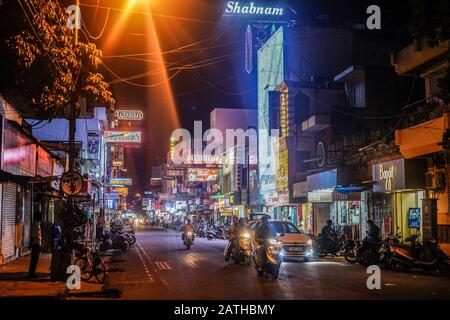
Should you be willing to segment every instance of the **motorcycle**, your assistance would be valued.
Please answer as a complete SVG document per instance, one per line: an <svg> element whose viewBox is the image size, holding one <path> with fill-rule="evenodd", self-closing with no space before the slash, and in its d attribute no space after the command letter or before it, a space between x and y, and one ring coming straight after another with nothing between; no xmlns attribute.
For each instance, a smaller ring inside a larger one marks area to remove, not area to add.
<svg viewBox="0 0 450 320"><path fill-rule="evenodd" d="M329 254L334 257L335 256L341 255L341 252L345 243L345 235L338 237L338 235L334 233L334 234L330 235L328 241L324 241L323 237L319 236L317 240L316 251L317 256L322 257L324 257Z"/></svg>
<svg viewBox="0 0 450 320"><path fill-rule="evenodd" d="M212 227L208 229L206 233L206 238L209 240L211 240L215 238L218 239L226 240L226 235L225 231L223 227Z"/></svg>
<svg viewBox="0 0 450 320"><path fill-rule="evenodd" d="M191 231L187 231L184 235L183 239L184 243L184 244L187 248L187 250L190 250L191 245L193 245L194 237L194 233Z"/></svg>
<svg viewBox="0 0 450 320"><path fill-rule="evenodd" d="M343 252L345 260L350 263L353 264L357 262L356 256L359 249L361 245L360 241L351 239L347 239L344 245Z"/></svg>
<svg viewBox="0 0 450 320"><path fill-rule="evenodd" d="M240 235L239 235L237 243L238 243L238 247L234 247L231 253L231 257L235 263L235 264L239 264L243 263L248 266L251 264L251 258L252 246L251 237L249 233L244 233ZM232 243L231 240L225 248L224 255L226 256L229 247Z"/></svg>
<svg viewBox="0 0 450 320"><path fill-rule="evenodd" d="M276 280L278 277L280 268L282 263L282 259L280 254L281 250L279 243L276 239L267 239L267 246L259 240L256 245L255 252L253 255L255 266L256 271L258 276L269 275L272 279ZM265 261L259 261L259 254L256 254L265 248Z"/></svg>
<svg viewBox="0 0 450 320"><path fill-rule="evenodd" d="M117 249L122 251L122 253L126 253L129 249L130 245L125 235L121 234L116 234L118 235L107 233L103 234L105 235L99 235L98 239L103 242L100 243L99 249L101 252L105 252L111 250Z"/></svg>
<svg viewBox="0 0 450 320"><path fill-rule="evenodd" d="M421 244L417 242L419 235L415 234L406 238L405 241L411 244L399 243L393 243L389 246L392 253L389 263L390 268L395 271L407 270L417 268L426 271L433 271L439 274L445 275L449 273L449 266L448 262L449 258L440 248L436 242L426 241Z"/></svg>
<svg viewBox="0 0 450 320"><path fill-rule="evenodd" d="M392 239L388 238L381 240L375 241L370 239L366 237L363 241L361 246L358 249L356 253L356 261L360 264L365 267L372 265L381 265L388 266L391 257L390 244L388 243L392 242Z"/></svg>

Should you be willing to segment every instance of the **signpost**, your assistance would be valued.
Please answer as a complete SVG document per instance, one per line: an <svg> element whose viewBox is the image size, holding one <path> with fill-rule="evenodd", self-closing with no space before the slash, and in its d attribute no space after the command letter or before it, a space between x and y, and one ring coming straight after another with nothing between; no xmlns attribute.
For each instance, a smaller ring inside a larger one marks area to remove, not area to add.
<svg viewBox="0 0 450 320"><path fill-rule="evenodd" d="M69 171L69 172L64 173L61 178L61 183L60 183L62 191L67 195L71 196L76 195L81 192L81 191L83 187L83 177L77 172L73 171Z"/></svg>

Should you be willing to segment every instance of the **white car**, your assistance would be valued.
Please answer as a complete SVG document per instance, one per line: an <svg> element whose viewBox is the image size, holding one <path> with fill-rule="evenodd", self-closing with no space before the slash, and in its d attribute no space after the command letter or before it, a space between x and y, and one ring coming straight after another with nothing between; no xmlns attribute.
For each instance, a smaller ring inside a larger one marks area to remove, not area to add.
<svg viewBox="0 0 450 320"><path fill-rule="evenodd" d="M278 239L279 244L281 248L281 252L280 255L285 259L302 259L305 261L309 261L313 254L312 240L298 229L295 225L287 221L269 220L268 222L271 235L274 239ZM250 227L255 231L261 221L250 223Z"/></svg>

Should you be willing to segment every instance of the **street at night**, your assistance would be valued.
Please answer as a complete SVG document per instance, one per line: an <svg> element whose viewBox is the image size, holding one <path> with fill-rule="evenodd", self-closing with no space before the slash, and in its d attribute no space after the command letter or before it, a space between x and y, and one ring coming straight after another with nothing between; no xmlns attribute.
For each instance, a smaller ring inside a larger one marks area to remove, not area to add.
<svg viewBox="0 0 450 320"><path fill-rule="evenodd" d="M0 0L0 301L85 303L142 304L151 314L159 312L171 319L245 317L279 318L309 311L323 313L344 310L347 317L355 316L354 305L397 304L396 300L413 301L408 308L396 305L396 310L429 310L415 300L450 300L450 8L448 0ZM380 305L366 314L382 314L385 309Z"/></svg>
<svg viewBox="0 0 450 320"><path fill-rule="evenodd" d="M137 232L137 245L128 255L126 260L115 263L107 284L108 288L119 289L122 293L121 299L147 299L216 300L224 299L233 300L237 298L246 300L259 299L271 300L276 299L391 299L450 299L450 279L437 276L431 276L420 272L398 273L388 270L382 270L382 290L368 291L366 284L368 276L363 267L347 263L342 257L317 258L310 262L297 261L283 263L278 281L256 277L254 266L237 265L231 262L225 262L223 253L226 242L222 240L197 239L191 250L187 251L180 241L180 233L170 230L143 228Z"/></svg>

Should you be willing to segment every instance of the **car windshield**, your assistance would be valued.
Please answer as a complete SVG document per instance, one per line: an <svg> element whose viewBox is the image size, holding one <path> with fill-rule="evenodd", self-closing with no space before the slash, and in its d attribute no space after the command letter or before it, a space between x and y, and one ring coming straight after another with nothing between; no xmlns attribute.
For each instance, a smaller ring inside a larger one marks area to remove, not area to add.
<svg viewBox="0 0 450 320"><path fill-rule="evenodd" d="M292 223L284 222L270 222L270 231L272 235L272 236L276 236L277 233L283 234L294 233L300 233L299 229L294 225Z"/></svg>

